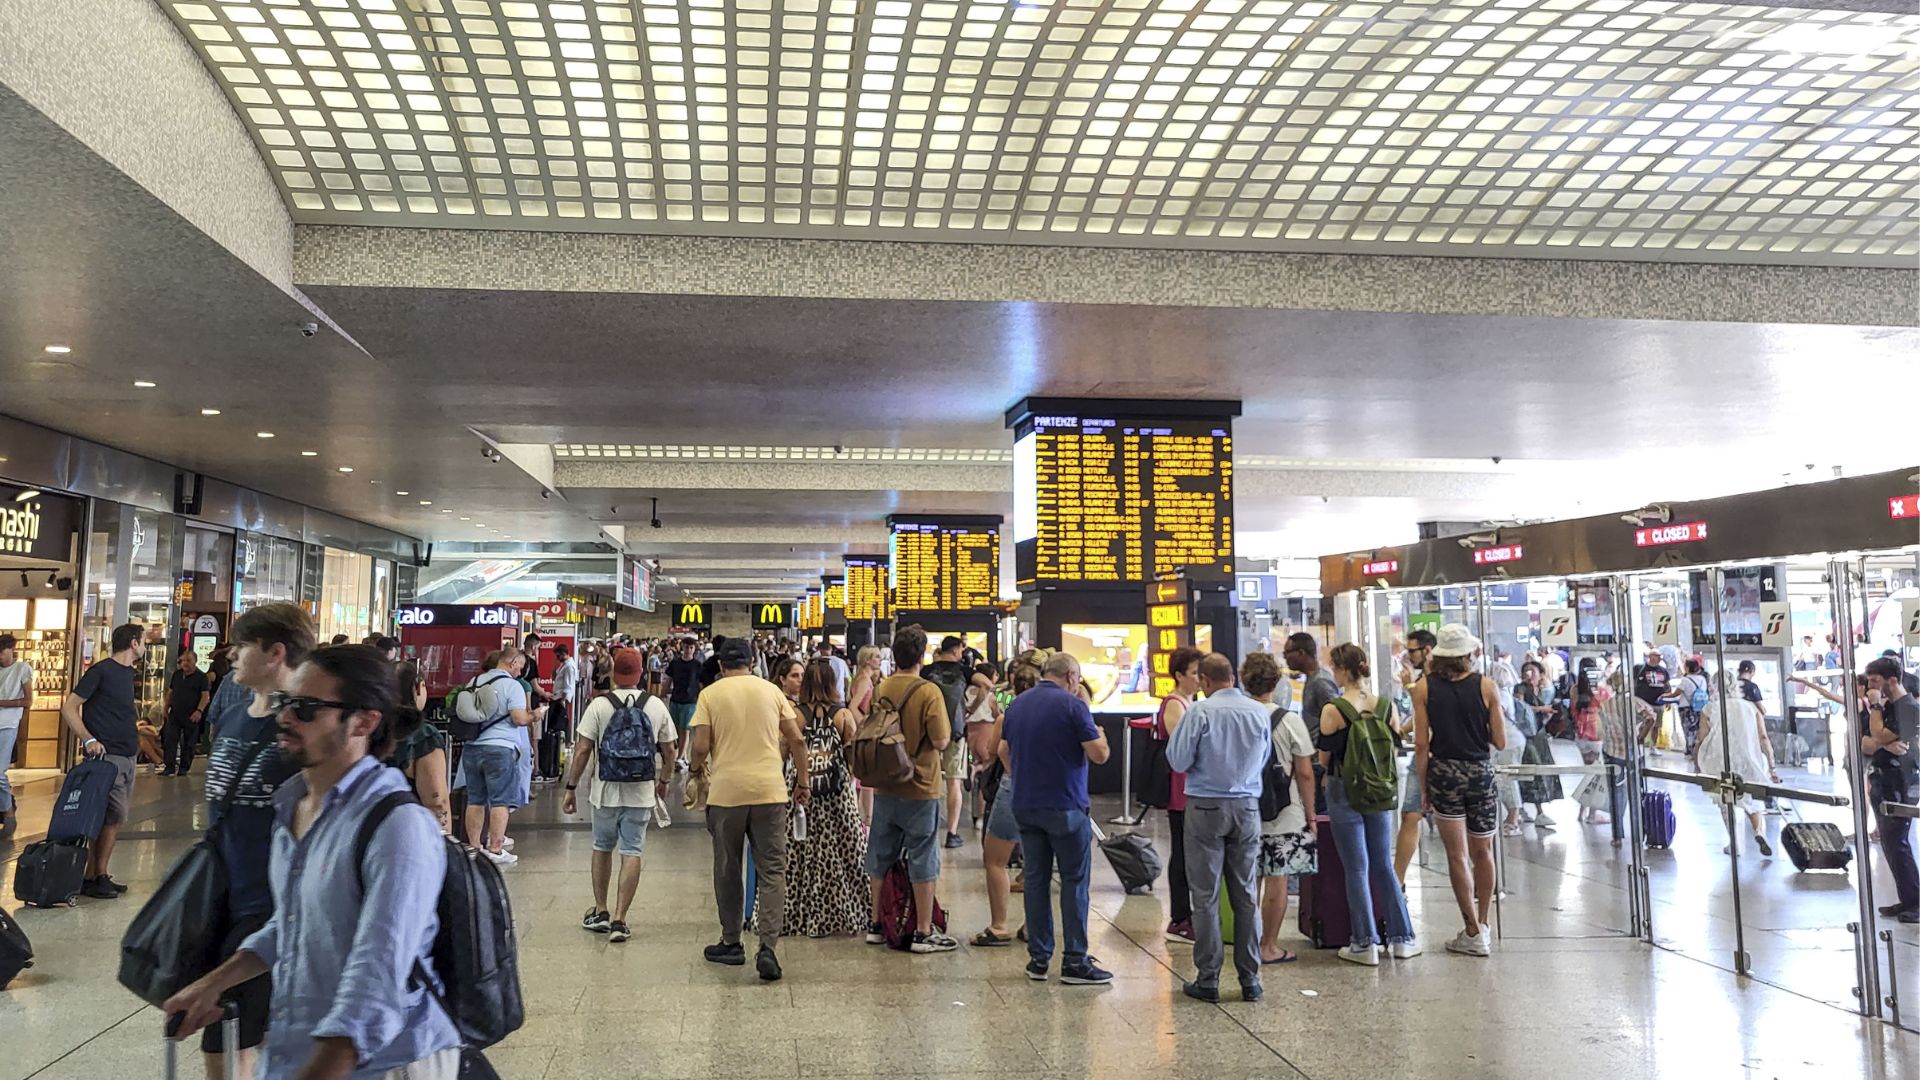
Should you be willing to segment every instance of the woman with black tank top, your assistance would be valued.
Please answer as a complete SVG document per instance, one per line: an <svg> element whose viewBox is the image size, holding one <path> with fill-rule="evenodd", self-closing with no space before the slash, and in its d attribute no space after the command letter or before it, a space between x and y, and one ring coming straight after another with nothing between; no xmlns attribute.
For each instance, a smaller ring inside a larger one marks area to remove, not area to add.
<svg viewBox="0 0 1920 1080"><path fill-rule="evenodd" d="M1447 855L1452 886L1464 920L1464 930L1445 946L1451 952L1479 956L1490 956L1489 915L1496 882L1493 843L1499 815L1493 756L1506 742L1499 692L1493 682L1473 670L1472 659L1481 644L1462 624L1447 624L1440 629L1426 678L1413 687L1417 770L1426 799L1436 817Z"/></svg>

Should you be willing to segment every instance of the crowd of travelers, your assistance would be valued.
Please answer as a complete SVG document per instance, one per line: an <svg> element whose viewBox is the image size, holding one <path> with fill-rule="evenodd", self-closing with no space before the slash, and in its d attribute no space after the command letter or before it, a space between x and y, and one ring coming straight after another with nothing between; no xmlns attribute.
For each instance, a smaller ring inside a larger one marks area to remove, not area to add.
<svg viewBox="0 0 1920 1080"><path fill-rule="evenodd" d="M758 979L781 980L781 938L848 936L922 955L959 949L937 900L945 849L962 845L969 818L980 828L989 923L966 939L975 949L1025 945L1029 978L1096 987L1113 979L1089 951L1089 886L1099 831L1091 819L1087 772L1112 754L1075 656L1036 648L997 669L955 636L932 642L918 625L847 657L769 636L595 641L555 650L551 679L529 669L529 649L502 648L438 707L394 640L317 645L312 620L297 604L253 607L234 621L214 682L182 663L168 698L169 717L212 727L204 787L225 882L224 962L165 1001L182 1034L200 1033L211 1076L234 1054L240 1075L439 1078L460 1075L469 1039L434 965L443 887L454 859L486 859L495 875L517 862L508 825L541 781L561 784L561 812L590 821L592 853L583 930L626 943L649 830L697 812L710 833L717 940L702 952L712 964L745 967L749 932ZM1293 896L1327 926L1345 921L1340 959L1372 967L1421 955L1404 894L1408 828L1432 816L1462 923L1447 951L1488 957L1494 837L1532 803L1538 828L1559 791L1498 778L1497 763L1552 759L1535 741L1551 711L1549 659L1491 657L1463 625L1409 633L1392 693L1378 696L1365 651L1294 634L1277 658L1257 650L1243 661L1181 648L1167 659L1173 686L1151 723L1164 780L1148 801L1166 811L1172 841L1168 941L1193 948L1187 997L1218 1002L1228 943L1242 1001L1263 997L1263 969L1298 959L1280 936ZM83 895L107 901L128 892L108 871L135 782L133 675L146 641L139 626L114 631L111 654L89 667L61 710L87 755L113 767L106 822L91 840ZM1690 679L1660 679L1657 652L1633 671L1579 669L1570 720L1583 756L1621 766L1659 703L1699 700ZM1877 659L1863 681L1877 793L1910 802L1918 711L1897 659ZM1690 707L1689 750L1770 776L1763 724ZM1907 820L1886 818L1880 831L1899 894L1887 917L1920 918ZM166 773L185 773L191 727L170 740ZM1746 699L1737 677L1723 677L1705 696ZM1618 829L1619 803L1582 814ZM540 743L563 740L567 749L543 763ZM1013 927L1009 905L1019 892L1025 924ZM1636 712L1604 706L1632 694Z"/></svg>

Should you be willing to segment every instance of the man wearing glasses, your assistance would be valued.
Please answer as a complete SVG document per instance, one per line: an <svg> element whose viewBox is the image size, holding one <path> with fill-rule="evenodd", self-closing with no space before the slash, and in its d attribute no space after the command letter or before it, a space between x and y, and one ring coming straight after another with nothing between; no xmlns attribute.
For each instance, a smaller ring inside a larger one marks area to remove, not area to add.
<svg viewBox="0 0 1920 1080"><path fill-rule="evenodd" d="M1418 848L1420 829L1424 816L1423 806L1424 796L1410 753L1403 762L1403 778L1400 808L1401 818L1395 844L1395 862L1396 874L1404 888L1409 868ZM1416 629L1409 632L1399 679L1408 691L1424 677L1437 640L1435 633L1425 629ZM1406 745L1410 749L1413 720L1410 701L1407 712L1395 716L1396 731L1405 738Z"/></svg>
<svg viewBox="0 0 1920 1080"><path fill-rule="evenodd" d="M373 647L349 645L318 650L294 673L289 692L272 695L278 711L278 748L288 764L301 770L275 793L271 867L274 914L225 964L165 1002L165 1012L181 1016L180 1032L191 1033L220 1018L223 993L271 970L275 986L266 1055L266 1076L455 1080L459 1062L459 1033L429 986L416 984L415 971L431 980L431 950L437 927L437 902L446 872L446 846L432 812L414 802L398 806L373 834L357 867L355 845L368 811L390 794L410 790L404 774L380 762L392 749L396 690L391 664Z"/></svg>

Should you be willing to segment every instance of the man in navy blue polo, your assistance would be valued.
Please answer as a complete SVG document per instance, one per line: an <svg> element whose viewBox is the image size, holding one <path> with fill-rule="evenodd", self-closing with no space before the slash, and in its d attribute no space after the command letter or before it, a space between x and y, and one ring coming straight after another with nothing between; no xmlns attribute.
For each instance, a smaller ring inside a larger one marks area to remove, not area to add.
<svg viewBox="0 0 1920 1080"><path fill-rule="evenodd" d="M1026 970L1030 980L1045 981L1054 951L1051 887L1056 862L1061 880L1062 983L1073 985L1104 985L1113 978L1087 955L1092 832L1087 785L1087 765L1107 762L1110 753L1107 739L1076 692L1081 682L1079 665L1073 656L1056 652L1044 665L1040 682L1013 701L1005 713L1002 740L1011 764L1013 785L1012 808L1021 836L1025 862L1024 901L1030 957Z"/></svg>

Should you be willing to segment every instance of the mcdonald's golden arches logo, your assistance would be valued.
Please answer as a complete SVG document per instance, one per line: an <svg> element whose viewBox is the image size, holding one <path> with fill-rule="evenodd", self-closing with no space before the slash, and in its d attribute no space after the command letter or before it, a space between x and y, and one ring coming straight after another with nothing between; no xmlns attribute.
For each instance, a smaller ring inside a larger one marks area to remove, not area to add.
<svg viewBox="0 0 1920 1080"><path fill-rule="evenodd" d="M752 629L786 629L791 623L790 606L784 603L767 602L757 605L752 622Z"/></svg>
<svg viewBox="0 0 1920 1080"><path fill-rule="evenodd" d="M685 627L704 628L712 625L704 603L695 601L679 604L676 609L675 625Z"/></svg>

